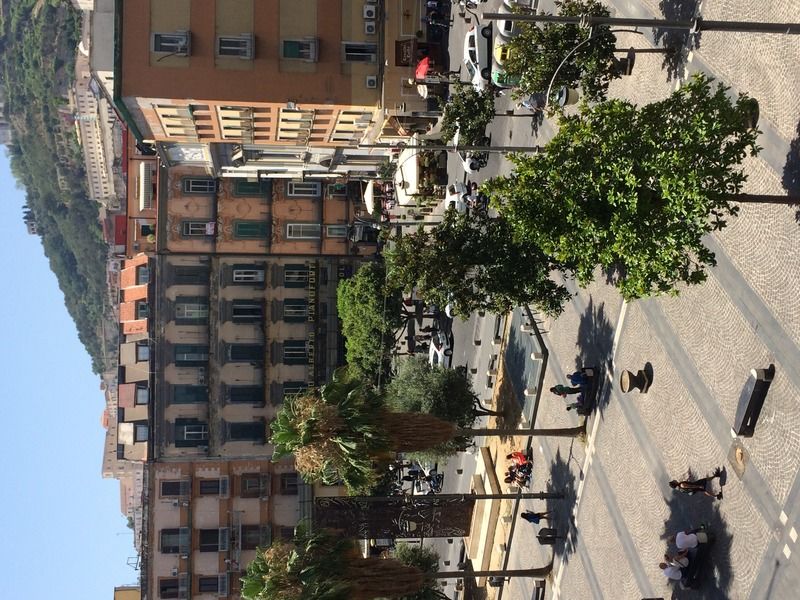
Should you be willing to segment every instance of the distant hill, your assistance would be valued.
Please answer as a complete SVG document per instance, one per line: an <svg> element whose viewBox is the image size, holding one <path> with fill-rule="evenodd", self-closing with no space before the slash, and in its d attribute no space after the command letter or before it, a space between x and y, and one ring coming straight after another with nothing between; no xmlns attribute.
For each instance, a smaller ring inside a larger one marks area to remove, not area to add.
<svg viewBox="0 0 800 600"><path fill-rule="evenodd" d="M80 39L81 14L65 0L1 0L2 12L0 46L0 59L6 103L6 116L12 127L14 140L8 147L13 175L26 191L27 208L32 214L46 254L64 295L65 304L77 327L80 339L92 358L95 373L104 371L100 333L106 284L105 268L107 252L98 218L98 205L88 197L82 159L65 98L73 78L76 47ZM66 191L59 188L55 169L67 179Z"/></svg>

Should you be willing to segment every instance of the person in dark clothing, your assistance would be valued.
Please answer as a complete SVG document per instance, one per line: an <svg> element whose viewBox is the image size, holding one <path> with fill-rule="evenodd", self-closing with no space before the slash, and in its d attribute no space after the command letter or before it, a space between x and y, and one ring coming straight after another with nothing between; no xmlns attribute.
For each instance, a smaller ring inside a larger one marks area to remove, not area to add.
<svg viewBox="0 0 800 600"><path fill-rule="evenodd" d="M580 387L568 387L560 384L550 388L549 391L554 394L562 397L566 398L567 395L580 393L582 391Z"/></svg>
<svg viewBox="0 0 800 600"><path fill-rule="evenodd" d="M530 523L538 525L542 519L550 520L549 511L543 512L523 511L520 515L520 517Z"/></svg>
<svg viewBox="0 0 800 600"><path fill-rule="evenodd" d="M717 467L713 475L692 481L688 480L681 481L673 480L669 482L669 486L676 491L689 495L693 495L699 492L707 496L720 500L724 497L722 491L716 494L707 489L709 483L715 478L720 478L722 471Z"/></svg>

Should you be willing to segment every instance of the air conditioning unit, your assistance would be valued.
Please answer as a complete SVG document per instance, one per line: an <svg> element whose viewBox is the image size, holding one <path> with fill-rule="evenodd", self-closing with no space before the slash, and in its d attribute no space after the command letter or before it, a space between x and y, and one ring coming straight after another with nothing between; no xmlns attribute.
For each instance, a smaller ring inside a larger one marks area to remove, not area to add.
<svg viewBox="0 0 800 600"><path fill-rule="evenodd" d="M371 89L376 89L378 86L378 77L375 75L368 75L365 79L366 88Z"/></svg>
<svg viewBox="0 0 800 600"><path fill-rule="evenodd" d="M377 17L377 6L368 4L363 5L363 19L375 20Z"/></svg>
<svg viewBox="0 0 800 600"><path fill-rule="evenodd" d="M178 572L178 568L173 568L171 571L172 578L173 577L177 577L179 570Z"/></svg>
<svg viewBox="0 0 800 600"><path fill-rule="evenodd" d="M377 35L377 23L373 20L365 20L364 23L364 33L368 35Z"/></svg>

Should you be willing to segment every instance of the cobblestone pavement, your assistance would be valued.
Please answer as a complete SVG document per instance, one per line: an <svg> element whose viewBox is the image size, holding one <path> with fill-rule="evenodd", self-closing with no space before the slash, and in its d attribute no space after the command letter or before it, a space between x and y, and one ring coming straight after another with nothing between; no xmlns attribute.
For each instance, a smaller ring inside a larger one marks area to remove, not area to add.
<svg viewBox="0 0 800 600"><path fill-rule="evenodd" d="M800 349L800 235L794 207L778 205L745 205L725 230L708 238L708 245L717 255L718 264L705 284L681 290L681 295L636 302L625 307L601 274L589 288L579 291L563 316L541 325L550 354L544 389L564 380L576 365L603 364L609 368L604 401L590 422L588 443L547 437L533 440L542 458L535 470L538 481L578 486L576 508L563 500L558 527L570 533L568 542L555 548L556 562L547 595L563 599L668 597L725 598L797 598L800 581L797 541L800 511L800 414L798 410ZM638 54L633 74L611 84L611 95L643 103L664 98L687 73L702 70L717 77L736 93L746 91L760 100L763 153L745 163L748 193L784 194L791 186L792 173L798 170L797 142L800 107L800 38L791 36L704 32L688 63L670 75L660 54ZM667 533L704 521L718 534L712 557L714 568L700 592L674 591L656 566L665 551ZM731 426L742 387L751 369L773 364L777 371L753 438L741 439L749 460L741 480L727 458L732 446ZM797 21L797 3L783 0L749 4L736 0L704 2L702 12L707 19ZM705 497L676 497L666 483L689 472L702 476L718 466L727 468L722 502ZM513 541L508 565L512 568L530 567L530 558L543 556L530 525L521 524ZM662 10L680 11L679 3L610 1L618 16L661 17ZM622 393L617 382L622 369L637 370L651 364L655 379L648 394ZM565 416L561 399L542 397L537 428L577 422L573 415ZM527 600L532 597L531 582L511 579L504 590L503 598ZM652 47L654 36L649 30L645 35L621 34L619 46ZM514 132L515 144L528 137ZM542 508L531 502L523 502L523 508Z"/></svg>

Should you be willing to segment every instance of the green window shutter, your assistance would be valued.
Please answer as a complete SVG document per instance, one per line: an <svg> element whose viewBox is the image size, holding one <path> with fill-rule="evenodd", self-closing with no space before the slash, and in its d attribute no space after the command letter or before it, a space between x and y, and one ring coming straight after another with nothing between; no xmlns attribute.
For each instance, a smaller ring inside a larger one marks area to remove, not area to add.
<svg viewBox="0 0 800 600"><path fill-rule="evenodd" d="M257 197L270 196L271 192L271 183L267 181L255 181L237 180L234 185L234 194L238 196L253 197Z"/></svg>
<svg viewBox="0 0 800 600"><path fill-rule="evenodd" d="M268 237L269 229L269 224L265 221L234 221L234 238L257 239L265 239Z"/></svg>
<svg viewBox="0 0 800 600"><path fill-rule="evenodd" d="M282 363L288 365L302 365L307 364L308 359L307 350L307 344L306 340L287 340L283 342L283 350Z"/></svg>
<svg viewBox="0 0 800 600"><path fill-rule="evenodd" d="M206 364L208 360L209 347L205 345L195 345L179 344L174 346L174 359L176 366L202 366Z"/></svg>
<svg viewBox="0 0 800 600"><path fill-rule="evenodd" d="M283 42L283 58L296 59L302 58L301 47L301 42L297 41L287 40Z"/></svg>
<svg viewBox="0 0 800 600"><path fill-rule="evenodd" d="M184 404L203 403L208 401L208 392L206 386L180 385L172 385L173 391L172 402L176 404Z"/></svg>
<svg viewBox="0 0 800 600"><path fill-rule="evenodd" d="M264 358L264 346L260 344L231 344L229 347L229 357L232 362L262 361Z"/></svg>

